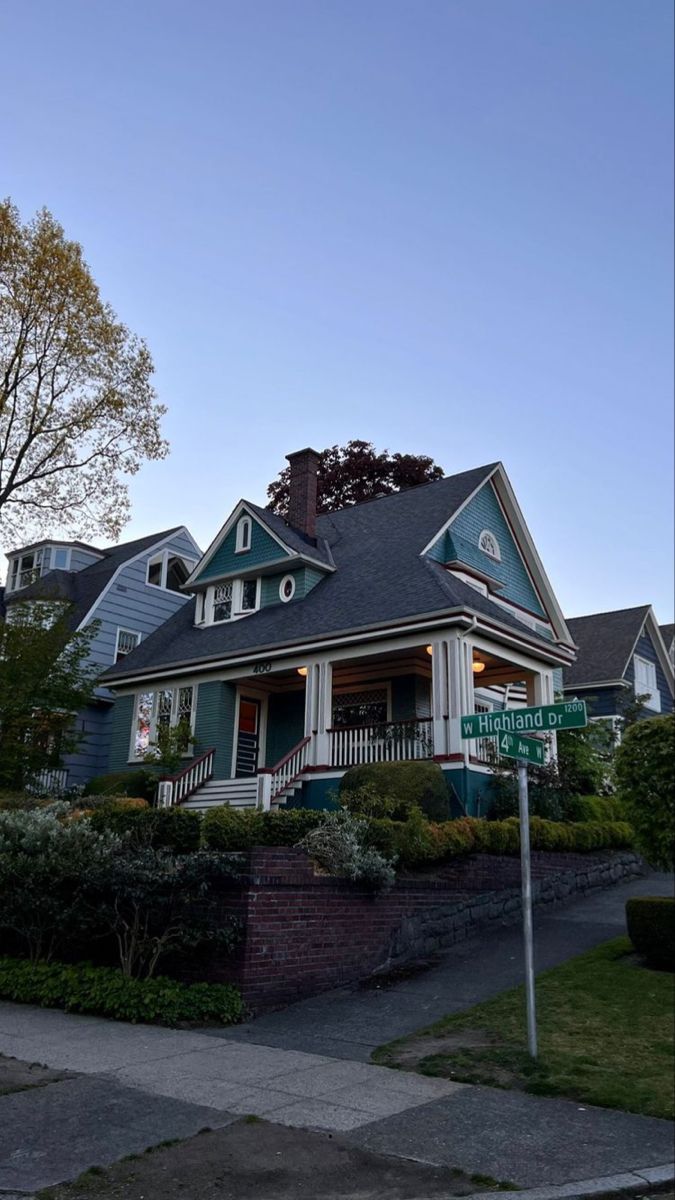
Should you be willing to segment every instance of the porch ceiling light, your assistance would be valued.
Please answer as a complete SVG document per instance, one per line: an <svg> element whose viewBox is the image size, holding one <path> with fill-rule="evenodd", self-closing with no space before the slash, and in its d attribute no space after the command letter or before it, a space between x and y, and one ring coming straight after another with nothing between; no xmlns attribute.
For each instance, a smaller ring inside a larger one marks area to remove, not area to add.
<svg viewBox="0 0 675 1200"><path fill-rule="evenodd" d="M433 653L433 647L432 645L428 645L425 649L427 654L432 655Z"/></svg>
<svg viewBox="0 0 675 1200"><path fill-rule="evenodd" d="M306 676L308 673L308 668L306 667L301 667L297 668L297 673L302 676Z"/></svg>
<svg viewBox="0 0 675 1200"><path fill-rule="evenodd" d="M483 672L486 667L486 663L482 661L478 660L474 660L472 664L472 668L473 672L477 674Z"/></svg>

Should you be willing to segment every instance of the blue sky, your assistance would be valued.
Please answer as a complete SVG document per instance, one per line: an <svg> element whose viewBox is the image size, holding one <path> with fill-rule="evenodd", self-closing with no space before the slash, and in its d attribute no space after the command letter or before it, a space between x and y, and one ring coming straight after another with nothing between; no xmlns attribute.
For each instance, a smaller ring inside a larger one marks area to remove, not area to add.
<svg viewBox="0 0 675 1200"><path fill-rule="evenodd" d="M502 458L567 615L652 602L661 621L673 620L672 0L352 0L115 0L29 0L0 10L0 40L6 49L0 86L0 193L13 196L25 217L46 204L83 248L106 300L151 345L172 454L131 480L133 514L125 538L184 522L205 547L241 494L261 502L287 451L365 437L382 448L431 454L449 473Z"/></svg>

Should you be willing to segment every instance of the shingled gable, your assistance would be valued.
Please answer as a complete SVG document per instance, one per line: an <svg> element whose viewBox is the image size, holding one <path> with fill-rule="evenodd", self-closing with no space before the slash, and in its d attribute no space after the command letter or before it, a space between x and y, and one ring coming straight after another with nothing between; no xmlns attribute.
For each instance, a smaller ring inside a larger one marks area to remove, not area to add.
<svg viewBox="0 0 675 1200"><path fill-rule="evenodd" d="M672 666L669 662L667 649L650 605L643 605L633 608L594 614L568 619L568 628L578 648L577 660L565 668L565 689L615 683L623 680L638 642L644 629L648 628L656 652L667 675L672 676Z"/></svg>
<svg viewBox="0 0 675 1200"><path fill-rule="evenodd" d="M562 615L554 628L554 642L527 627L517 616L454 575L422 552L444 524L498 469L503 474L500 464L492 464L317 517L317 549L323 547L324 564L333 568L301 601L264 607L243 620L198 627L194 625L194 603L188 604L126 659L106 673L106 679L112 682L188 666L235 660L248 655L272 652L283 647L322 643L328 639L409 625L415 621L464 612L488 619L492 628L509 630L552 661L568 661L569 654L556 649L555 641L570 643ZM230 531L241 512L248 511L277 534L282 531L267 511L241 501L226 524ZM297 530L292 542L286 526L283 534L289 555L306 552ZM546 605L554 617L558 611L547 581ZM222 529L202 561L201 567L222 538ZM185 586L193 589L200 572L199 567Z"/></svg>

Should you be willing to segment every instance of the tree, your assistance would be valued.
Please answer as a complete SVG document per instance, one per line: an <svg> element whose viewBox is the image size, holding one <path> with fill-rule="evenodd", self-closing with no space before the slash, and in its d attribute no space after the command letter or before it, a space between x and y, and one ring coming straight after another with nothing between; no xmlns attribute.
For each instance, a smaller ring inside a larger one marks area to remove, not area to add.
<svg viewBox="0 0 675 1200"><path fill-rule="evenodd" d="M119 476L134 474L144 459L162 459L169 449L160 436L159 420L165 409L156 403L150 380L154 368L146 344L120 323L110 306L103 301L78 244L65 238L64 230L46 209L23 226L17 208L8 200L0 204L0 527L4 539L25 542L27 534L49 533L54 522L69 535L83 537L99 530L116 537L128 516L128 488Z"/></svg>
<svg viewBox="0 0 675 1200"><path fill-rule="evenodd" d="M69 621L70 606L62 602L19 602L12 606L7 620L0 624L0 787L21 788L35 775L44 769L58 767L63 755L75 749L80 737L73 723L73 715L89 701L93 691L95 678L100 669L89 659L90 645L97 627L95 622L84 631L72 632Z"/></svg>
<svg viewBox="0 0 675 1200"><path fill-rule="evenodd" d="M616 753L616 778L619 795L635 833L637 846L651 864L664 869L672 869L675 864L675 716L654 717L632 724L627 730Z"/></svg>
<svg viewBox="0 0 675 1200"><path fill-rule="evenodd" d="M386 450L378 453L372 443L359 440L350 440L345 446L330 446L321 453L318 471L318 491L317 512L326 513L371 499L380 494L389 495L405 489L442 478L445 472L428 456L396 453L392 455ZM288 514L290 469L286 467L266 489L270 500L267 508L284 517Z"/></svg>

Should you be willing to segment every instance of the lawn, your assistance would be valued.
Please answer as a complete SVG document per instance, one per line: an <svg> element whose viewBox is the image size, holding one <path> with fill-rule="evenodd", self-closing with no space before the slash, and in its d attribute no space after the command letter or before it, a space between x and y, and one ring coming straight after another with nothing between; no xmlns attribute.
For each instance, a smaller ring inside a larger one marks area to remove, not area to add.
<svg viewBox="0 0 675 1200"><path fill-rule="evenodd" d="M618 938L538 976L536 985L540 1059L533 1063L526 1051L525 1001L523 988L514 989L464 1012L447 1017L427 1029L379 1048L372 1056L378 1063L462 1081L515 1088L538 1094L564 1096L593 1104L658 1117L674 1117L674 974L648 969L637 958L627 938Z"/></svg>

